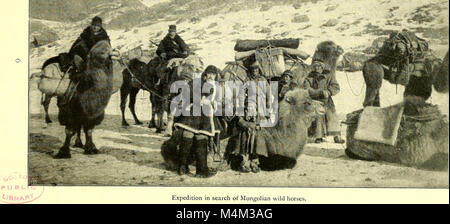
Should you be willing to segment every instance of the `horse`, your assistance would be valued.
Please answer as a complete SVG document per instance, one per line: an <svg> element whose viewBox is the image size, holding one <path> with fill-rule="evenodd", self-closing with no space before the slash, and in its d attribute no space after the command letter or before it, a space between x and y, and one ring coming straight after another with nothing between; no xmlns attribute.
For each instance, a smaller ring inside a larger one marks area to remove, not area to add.
<svg viewBox="0 0 450 224"><path fill-rule="evenodd" d="M197 77L199 77L203 71L204 64L201 58L194 54L190 54L189 56L183 59L181 58L176 58L172 59L168 62L167 66L170 70L169 74L164 74L161 80L161 91L159 92L161 97L156 98L157 102L161 106L157 112L158 116L162 118L163 113L167 113L168 124L166 128L162 119L160 119L157 126L158 132L165 132L166 137L172 135L172 128L174 116L170 110L170 102L175 93L170 93L171 86L174 82L179 81L190 81Z"/></svg>
<svg viewBox="0 0 450 224"><path fill-rule="evenodd" d="M82 127L85 133L86 141L84 147L84 154L95 154L100 153L93 142L92 133L93 129L103 121L104 117L105 109L109 102L112 94L117 90L116 86L121 86L121 74L118 79L113 71L113 61L111 57L113 53L111 46L108 41L98 41L89 52L86 63L86 68L83 72L83 79L79 81L72 98L67 101L63 96L58 96L58 106L59 110L58 117L59 123L65 127L65 131L66 137L63 145L54 157L56 159L71 158L70 150L69 146L72 138L75 134L80 132Z"/></svg>
<svg viewBox="0 0 450 224"><path fill-rule="evenodd" d="M377 55L364 62L362 71L366 87L365 98L363 104L364 107L369 106L373 106L380 107L380 89L382 85L383 79L387 80L391 83L405 86L404 96L406 101L408 99L414 99L418 104L422 104L431 96L432 88L432 75L431 73L438 64L438 59L428 50L424 51L423 61L413 61L409 62L408 49L407 43L399 41L385 41ZM398 76L396 75L402 71L395 71L391 69L399 66L408 66L404 69L407 74L406 76ZM401 34L398 32L393 32L390 39ZM412 66L414 70L410 72ZM420 66L420 70L416 68Z"/></svg>
<svg viewBox="0 0 450 224"><path fill-rule="evenodd" d="M120 107L122 115L122 126L129 126L129 125L125 118L125 110L127 101L127 97L130 96L129 108L133 116L136 125L141 125L142 123L138 118L135 112L136 97L139 91L142 89L150 92L150 96L149 99L151 103L152 107L151 121L148 126L150 128L156 127L155 116L155 111L158 106L157 101L155 98L160 96L156 96L158 89L156 85L157 80L157 76L156 72L152 72L152 68L156 67L159 63L159 57L154 58L148 63L143 62L136 58L132 59L127 63L127 67L122 71L123 77L123 83L120 89Z"/></svg>

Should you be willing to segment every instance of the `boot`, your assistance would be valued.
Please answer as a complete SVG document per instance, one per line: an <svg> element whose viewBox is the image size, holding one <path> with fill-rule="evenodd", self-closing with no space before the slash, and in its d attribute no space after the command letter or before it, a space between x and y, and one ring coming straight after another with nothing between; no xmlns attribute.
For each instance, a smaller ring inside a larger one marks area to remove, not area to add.
<svg viewBox="0 0 450 224"><path fill-rule="evenodd" d="M196 175L197 177L206 178L213 176L217 173L216 171L208 168L207 163L207 146L208 142L207 138L205 139L196 140L196 168Z"/></svg>
<svg viewBox="0 0 450 224"><path fill-rule="evenodd" d="M338 144L344 144L345 142L345 140L340 137L342 136L334 136L334 142Z"/></svg>
<svg viewBox="0 0 450 224"><path fill-rule="evenodd" d="M192 149L192 139L185 138L184 137L180 148L179 149L179 160L178 167L177 171L179 175L189 174L190 173L188 165L189 161L190 153Z"/></svg>
<svg viewBox="0 0 450 224"><path fill-rule="evenodd" d="M248 156L249 155L243 155L242 158L242 160L239 167L239 172L247 173L251 172L250 163Z"/></svg>

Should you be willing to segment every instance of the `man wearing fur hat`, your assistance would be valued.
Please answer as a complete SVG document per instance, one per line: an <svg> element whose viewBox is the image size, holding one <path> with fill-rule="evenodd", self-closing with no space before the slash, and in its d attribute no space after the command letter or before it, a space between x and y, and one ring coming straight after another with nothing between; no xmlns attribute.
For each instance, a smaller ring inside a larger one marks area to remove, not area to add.
<svg viewBox="0 0 450 224"><path fill-rule="evenodd" d="M307 89L312 99L320 101L324 103L326 110L326 115L318 118L316 120L310 128L309 132L314 135L316 144L317 143L323 142L326 135L330 136L334 136L335 143L344 143L344 140L340 136L340 126L336 114L336 109L332 97L340 92L340 87L337 81L323 61L317 59L312 62L312 72L304 79L303 87Z"/></svg>
<svg viewBox="0 0 450 224"><path fill-rule="evenodd" d="M293 78L293 74L290 70L286 70L282 75L281 77L282 79L280 82L279 81L280 85L278 88L278 94L279 102L284 99L285 94L289 91L292 90L297 87L297 85L296 83L292 81L294 77Z"/></svg>
<svg viewBox="0 0 450 224"><path fill-rule="evenodd" d="M175 25L170 25L169 28L168 33L160 43L158 46L156 53L159 56L163 59L168 61L169 60L173 58L186 58L188 55L188 48L183 39L177 34L176 27Z"/></svg>
<svg viewBox="0 0 450 224"><path fill-rule="evenodd" d="M87 56L92 47L97 43L104 40L108 41L110 44L110 39L108 35L102 26L102 19L96 15L92 20L90 25L86 27L70 48L67 58L69 65L62 65L62 67L72 65L74 69L70 70L69 77L73 82L71 82L66 93L66 97L63 98L60 103L63 104L67 103L67 102L75 89L77 85L76 83L85 83L80 85L81 86L85 84L90 82L84 74L83 72L85 69L85 63L87 60Z"/></svg>
<svg viewBox="0 0 450 224"><path fill-rule="evenodd" d="M70 59L73 60L76 54L80 57L85 61L88 53L93 46L98 42L104 40L111 41L107 33L102 26L102 19L96 15L92 20L90 26L86 27L71 47L69 54Z"/></svg>

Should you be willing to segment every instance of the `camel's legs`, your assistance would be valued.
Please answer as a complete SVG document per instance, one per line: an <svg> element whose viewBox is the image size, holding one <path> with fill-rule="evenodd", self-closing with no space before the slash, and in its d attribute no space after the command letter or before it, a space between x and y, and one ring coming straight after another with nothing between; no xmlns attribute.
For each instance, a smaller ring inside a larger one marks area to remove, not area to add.
<svg viewBox="0 0 450 224"><path fill-rule="evenodd" d="M81 127L76 130L76 134L77 134L74 147L82 148L84 147L81 140Z"/></svg>
<svg viewBox="0 0 450 224"><path fill-rule="evenodd" d="M70 158L71 158L70 149L70 144L71 140L75 133L75 131L70 129L66 127L65 132L66 135L64 144L63 145L59 150L59 151L54 157L55 159Z"/></svg>
<svg viewBox="0 0 450 224"><path fill-rule="evenodd" d="M83 153L88 154L98 154L99 152L99 150L98 150L93 142L92 134L93 132L94 127L88 127L84 126L83 129L86 137L85 152Z"/></svg>
<svg viewBox="0 0 450 224"><path fill-rule="evenodd" d="M42 93L44 98L44 100L40 103L43 105L45 114L45 122L48 123L52 123L52 122L49 116L48 111L49 105L51 101L52 96L50 96L46 94Z"/></svg>

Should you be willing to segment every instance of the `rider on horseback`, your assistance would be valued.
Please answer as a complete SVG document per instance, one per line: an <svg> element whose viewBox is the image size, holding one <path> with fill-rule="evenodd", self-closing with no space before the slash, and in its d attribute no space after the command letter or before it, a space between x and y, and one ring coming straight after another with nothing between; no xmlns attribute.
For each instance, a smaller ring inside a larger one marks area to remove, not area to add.
<svg viewBox="0 0 450 224"><path fill-rule="evenodd" d="M188 48L184 41L177 33L175 25L170 25L168 33L160 43L158 46L156 53L163 61L159 68L158 68L160 79L165 75L171 72L169 68L167 68L168 63L170 59L177 58L186 58L188 55ZM159 79L158 84L161 84Z"/></svg>

